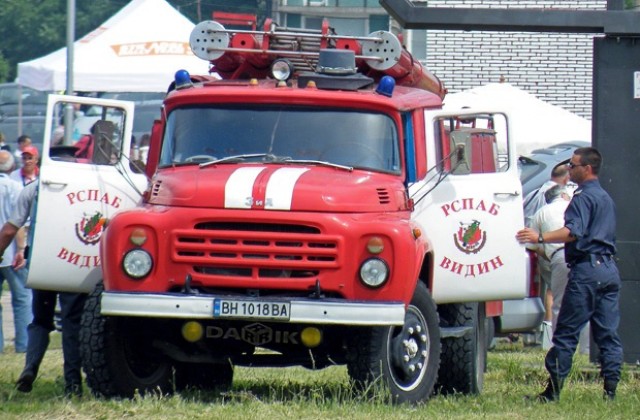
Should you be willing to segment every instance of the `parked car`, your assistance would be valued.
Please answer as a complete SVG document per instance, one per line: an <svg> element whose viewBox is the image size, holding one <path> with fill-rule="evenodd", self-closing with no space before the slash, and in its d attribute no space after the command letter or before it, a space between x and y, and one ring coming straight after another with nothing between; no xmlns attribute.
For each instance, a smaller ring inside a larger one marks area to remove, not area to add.
<svg viewBox="0 0 640 420"><path fill-rule="evenodd" d="M36 90L14 83L2 83L0 86L0 118L12 117L21 115L24 116L41 116L46 114L46 106L48 93Z"/></svg>
<svg viewBox="0 0 640 420"><path fill-rule="evenodd" d="M518 162L521 182L523 187L523 197L538 188L548 180L550 179L552 169L560 163L568 163L573 153L576 148L591 146L590 142L576 140L557 144L543 149L536 149L526 156L520 156Z"/></svg>
<svg viewBox="0 0 640 420"><path fill-rule="evenodd" d="M33 144L41 153L44 134L46 118L43 114L38 116L23 116L21 117L15 116L0 118L0 130L5 136L7 142L14 151L17 146L16 141L19 135L25 134L31 137Z"/></svg>
<svg viewBox="0 0 640 420"><path fill-rule="evenodd" d="M590 146L590 142L576 140L557 144L547 148L535 150L526 156L521 156L518 161L521 182L523 187L523 197L538 188L551 178L552 169L559 164L568 163L575 149ZM528 333L537 332L544 318L544 309L543 298L546 289L539 284L533 285L539 295L522 299L503 301L503 315L497 318L495 327L496 335L507 335L513 333ZM514 226L514 235L517 228Z"/></svg>

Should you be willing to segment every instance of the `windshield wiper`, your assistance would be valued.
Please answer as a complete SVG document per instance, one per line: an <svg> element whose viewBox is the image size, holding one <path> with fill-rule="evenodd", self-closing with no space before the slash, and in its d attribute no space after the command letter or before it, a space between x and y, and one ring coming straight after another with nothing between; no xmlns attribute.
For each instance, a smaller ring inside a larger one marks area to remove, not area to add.
<svg viewBox="0 0 640 420"><path fill-rule="evenodd" d="M333 163L326 161L302 159L293 159L288 156L279 156L268 153L262 153L258 154L247 154L230 156L207 162L201 163L198 165L202 168L221 163L234 163L243 161L247 159L256 158L263 158L262 163L277 163L300 164L313 164L345 170L351 172L353 171L353 167Z"/></svg>
<svg viewBox="0 0 640 420"><path fill-rule="evenodd" d="M279 162L287 163L302 164L315 164L341 169L351 172L355 169L351 166L342 165L333 163L327 161L300 159L285 158Z"/></svg>
<svg viewBox="0 0 640 420"><path fill-rule="evenodd" d="M245 154L229 156L222 158L198 164L202 168L221 163L233 163L243 161L247 159L262 157L268 156L268 154L264 153L258 154Z"/></svg>

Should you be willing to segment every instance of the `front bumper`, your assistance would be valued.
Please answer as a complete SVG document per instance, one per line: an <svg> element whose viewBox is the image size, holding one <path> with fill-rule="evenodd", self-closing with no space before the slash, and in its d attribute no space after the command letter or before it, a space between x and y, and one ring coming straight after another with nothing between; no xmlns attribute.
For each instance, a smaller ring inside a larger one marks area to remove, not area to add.
<svg viewBox="0 0 640 420"><path fill-rule="evenodd" d="M300 324L348 325L363 326L399 326L404 324L405 312L405 305L401 302L358 302L335 299L297 299L284 300L290 303L290 318L285 322ZM102 315L188 319L219 319L214 316L214 299L229 296L134 293L111 292L103 292L101 302L101 311ZM241 321L265 321L259 318L242 318Z"/></svg>

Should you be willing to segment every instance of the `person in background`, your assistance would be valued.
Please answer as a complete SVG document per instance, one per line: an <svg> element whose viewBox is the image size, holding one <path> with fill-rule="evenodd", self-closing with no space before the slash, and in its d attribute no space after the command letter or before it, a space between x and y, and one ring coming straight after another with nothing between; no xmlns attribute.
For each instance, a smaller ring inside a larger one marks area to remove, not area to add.
<svg viewBox="0 0 640 420"><path fill-rule="evenodd" d="M543 185L527 194L523 201L525 222L525 226L530 227L534 216L542 207L546 205L545 194L549 189L555 186L566 186L570 181L569 171L566 164L559 164L552 169L551 176ZM542 254L538 259L537 267L540 280L540 284L544 286L544 301L545 313L542 328L542 348L547 351L551 346L550 341L544 338L550 338L552 334L553 302L553 295L551 291L551 272L550 261Z"/></svg>
<svg viewBox="0 0 640 420"><path fill-rule="evenodd" d="M17 148L14 152L14 156L16 164L16 169L22 167L22 153L25 147L32 146L32 142L31 138L27 135L20 135L17 140Z"/></svg>
<svg viewBox="0 0 640 420"><path fill-rule="evenodd" d="M58 125L53 131L52 135L51 146L63 145L65 141L65 119L64 108L60 109L61 113L58 120ZM74 122L80 117L84 116L84 113L81 109L81 104L73 103L69 105L71 105L73 109L72 116L72 122ZM74 123L71 128L72 131L71 136L71 141L74 143L80 140L81 136L78 130ZM78 94L74 92L74 96Z"/></svg>
<svg viewBox="0 0 640 420"><path fill-rule="evenodd" d="M532 191L524 197L523 202L525 221L525 226L531 226L531 221L535 213L546 204L545 196L544 195L547 190L557 185L566 186L570 180L570 175L567 165L563 163L555 166L552 170L550 179L537 189Z"/></svg>
<svg viewBox="0 0 640 420"><path fill-rule="evenodd" d="M19 181L22 185L26 185L32 182L38 178L39 174L38 158L39 156L38 149L33 146L26 146L22 151L21 157L23 164L21 168L13 171L10 176L13 180Z"/></svg>
<svg viewBox="0 0 640 420"><path fill-rule="evenodd" d="M82 396L81 359L79 337L81 316L87 295L83 293L60 292L34 289L32 306L33 320L28 327L28 344L26 354L25 366L16 383L17 390L21 392L30 392L32 388L49 343L49 333L54 330L54 316L56 297L60 300L62 323L62 343L64 364L65 396ZM2 227L0 231L0 258L5 251L34 212L39 183L38 181L26 185L20 194L14 211L9 219ZM23 267L25 262L23 253L17 253L13 263L14 267ZM18 240L18 244L24 243L24 235Z"/></svg>
<svg viewBox="0 0 640 420"><path fill-rule="evenodd" d="M95 122L90 129L91 133L87 134L81 137L74 145L77 149L74 155L74 157L82 159L92 159L95 142L95 136L98 129L98 122Z"/></svg>
<svg viewBox="0 0 640 420"><path fill-rule="evenodd" d="M141 136L140 141L138 147L138 159L144 163L146 164L148 158L148 154L150 145L150 135L146 133L145 134Z"/></svg>
<svg viewBox="0 0 640 420"><path fill-rule="evenodd" d="M0 262L0 296L5 279L10 288L15 330L15 353L26 353L28 339L27 327L31 320L31 309L32 295L31 290L26 287L26 268L13 268L14 254L24 253L24 245L18 247L15 240L8 245L5 254L5 259ZM23 187L19 182L10 179L9 174L14 166L14 158L10 151L0 150L0 225L8 221L16 205L20 193ZM4 338L2 328L2 308L0 304L0 354L4 349Z"/></svg>
<svg viewBox="0 0 640 420"><path fill-rule="evenodd" d="M6 143L6 139L4 134L1 131L0 133L0 150L4 150L11 151L11 150L10 146Z"/></svg>
<svg viewBox="0 0 640 420"><path fill-rule="evenodd" d="M590 147L576 149L569 163L571 180L579 184L564 215L564 227L543 233L528 227L516 232L516 239L521 243L564 243L565 258L570 270L553 338L553 345L545 357L545 366L549 374L547 386L536 398L539 402L550 402L559 400L561 390L572 366L572 362L582 328L590 321L592 335L600 351L599 358L604 385L604 398L614 400L620 376L623 359L622 344L617 331L620 321L620 308L619 304L621 281L617 266L613 258L616 253L616 219L614 202L600 184L598 177L603 158L597 149Z"/></svg>

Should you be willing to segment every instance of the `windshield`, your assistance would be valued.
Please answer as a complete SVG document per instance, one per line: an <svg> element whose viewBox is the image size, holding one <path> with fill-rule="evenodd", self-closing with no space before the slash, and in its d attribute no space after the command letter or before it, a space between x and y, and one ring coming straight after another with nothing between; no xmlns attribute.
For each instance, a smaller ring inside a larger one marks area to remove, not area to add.
<svg viewBox="0 0 640 420"><path fill-rule="evenodd" d="M350 110L295 108L290 107L280 108L264 106L251 108L243 107L192 107L176 109L168 116L160 161L161 166L193 162L201 163L241 155L268 155L268 160L263 156L246 156L245 161L273 161L294 160L317 161L394 173L400 172L397 129L392 119L385 114L370 112L355 112Z"/></svg>

